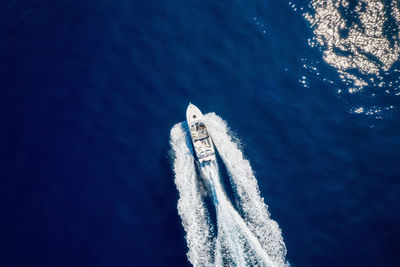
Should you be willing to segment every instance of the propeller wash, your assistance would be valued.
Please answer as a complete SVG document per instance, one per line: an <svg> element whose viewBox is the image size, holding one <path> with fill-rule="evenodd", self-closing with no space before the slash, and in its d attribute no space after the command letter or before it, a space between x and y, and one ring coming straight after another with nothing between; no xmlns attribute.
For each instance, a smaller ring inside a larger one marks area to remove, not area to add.
<svg viewBox="0 0 400 267"><path fill-rule="evenodd" d="M260 195L257 182L249 162L244 157L238 145L229 133L229 129L225 121L214 113L204 115L193 105L189 105L187 115L194 117L189 111L192 106L198 120L178 123L171 129L170 142L174 155L173 167L175 175L175 183L179 192L178 209L186 234L185 238L189 249L187 255L190 262L195 266L289 266L285 259L286 253L286 248L279 225L271 218L266 205ZM223 188L215 156L214 144L227 170L237 203L238 211L232 205ZM216 224L212 220L205 201L208 192L211 192L216 214ZM188 123L196 127L188 130Z"/></svg>

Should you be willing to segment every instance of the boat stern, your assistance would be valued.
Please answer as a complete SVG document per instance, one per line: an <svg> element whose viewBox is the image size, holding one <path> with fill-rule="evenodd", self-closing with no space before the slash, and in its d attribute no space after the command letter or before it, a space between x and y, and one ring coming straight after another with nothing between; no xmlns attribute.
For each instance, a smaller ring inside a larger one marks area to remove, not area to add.
<svg viewBox="0 0 400 267"><path fill-rule="evenodd" d="M208 156L207 156L203 158L200 158L199 161L200 164L205 164L209 162L215 161L216 159L215 154L213 154Z"/></svg>

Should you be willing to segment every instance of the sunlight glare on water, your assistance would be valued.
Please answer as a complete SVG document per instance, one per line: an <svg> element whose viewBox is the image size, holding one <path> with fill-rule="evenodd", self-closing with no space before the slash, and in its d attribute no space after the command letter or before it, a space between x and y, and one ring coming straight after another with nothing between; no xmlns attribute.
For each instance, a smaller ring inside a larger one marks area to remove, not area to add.
<svg viewBox="0 0 400 267"><path fill-rule="evenodd" d="M400 55L400 35L399 31L400 19L399 1L388 1L366 0L354 1L342 0L338 1L328 0L312 0L309 6L309 11L303 14L306 19L311 25L314 35L308 42L311 47L319 47L323 54L323 58L327 63L335 68L343 82L348 86L348 91L352 93L362 90L365 86L390 88L390 93L398 95L399 91L399 75L390 75L400 71L395 67Z"/></svg>

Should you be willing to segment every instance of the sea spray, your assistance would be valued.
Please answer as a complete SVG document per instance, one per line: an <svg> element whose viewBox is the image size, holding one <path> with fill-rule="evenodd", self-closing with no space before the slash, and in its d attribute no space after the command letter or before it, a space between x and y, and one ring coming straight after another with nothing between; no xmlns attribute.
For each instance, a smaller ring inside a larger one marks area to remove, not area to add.
<svg viewBox="0 0 400 267"><path fill-rule="evenodd" d="M270 218L270 214L266 205L260 195L258 185L249 161L245 159L238 143L234 141L226 122L214 113L210 113L205 115L209 131L220 156L226 166L230 179L231 183L237 194L238 206L245 221L251 231L257 238L274 263L278 266L286 266L285 258L286 256L286 247L284 243L281 231L278 224Z"/></svg>
<svg viewBox="0 0 400 267"><path fill-rule="evenodd" d="M189 249L187 255L189 260L193 266L214 266L214 253L213 228L200 190L199 181L196 173L193 155L193 151L191 149L190 140L185 129L186 123L178 123L171 129L171 139L170 143L174 153L174 162L173 166L175 175L175 183L179 192L178 208L178 212L182 220L182 224L186 233L186 239Z"/></svg>
<svg viewBox="0 0 400 267"><path fill-rule="evenodd" d="M212 187L215 192L213 194L216 199L217 222L218 232L217 240L220 240L220 244L226 243L225 249L229 252L223 261L233 261L238 266L276 266L271 260L268 254L263 249L261 245L257 239L247 226L236 210L233 207L225 193L220 182L220 178L216 162L212 162L205 165L200 168L203 173L211 183Z"/></svg>

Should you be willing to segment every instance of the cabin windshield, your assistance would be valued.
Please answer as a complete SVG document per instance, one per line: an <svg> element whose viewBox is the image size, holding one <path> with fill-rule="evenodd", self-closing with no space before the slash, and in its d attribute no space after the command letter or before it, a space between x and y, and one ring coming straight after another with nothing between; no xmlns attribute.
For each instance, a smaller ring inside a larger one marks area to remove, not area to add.
<svg viewBox="0 0 400 267"><path fill-rule="evenodd" d="M202 122L197 122L195 123L196 129L196 131L199 131L206 130L205 124Z"/></svg>
<svg viewBox="0 0 400 267"><path fill-rule="evenodd" d="M204 139L208 137L209 137L208 132L204 123L202 122L195 122L195 123L191 125L192 135L195 141Z"/></svg>

